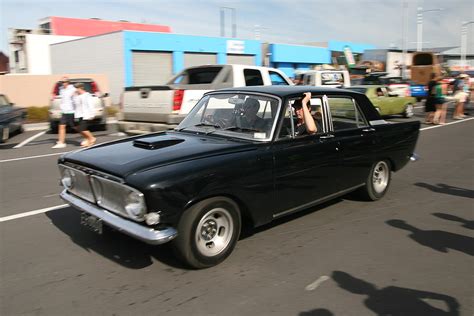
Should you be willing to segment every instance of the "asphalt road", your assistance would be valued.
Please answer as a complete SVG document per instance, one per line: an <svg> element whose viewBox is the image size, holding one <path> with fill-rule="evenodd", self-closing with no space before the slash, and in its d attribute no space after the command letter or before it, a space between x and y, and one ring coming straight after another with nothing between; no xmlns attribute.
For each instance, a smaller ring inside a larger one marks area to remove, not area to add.
<svg viewBox="0 0 474 316"><path fill-rule="evenodd" d="M401 315L439 315L473 315L474 198L473 167L474 151L473 136L474 120L467 120L455 124L422 130L416 150L422 159L395 173L388 194L378 202L363 202L347 196L250 232L240 240L233 254L219 266L204 270L187 270L172 256L169 246L149 246L117 233L99 236L79 226L79 214L68 206L45 212L40 209L65 204L59 198L58 172L55 164L59 151L50 150L56 136L47 134L19 149L10 148L37 132L15 136L8 145L0 146L1 205L0 214L0 315L323 315ZM117 139L113 132L101 133L100 142ZM19 218L7 217L39 209L41 213ZM78 136L71 135L68 150L77 148ZM414 119L423 118L420 112Z"/></svg>

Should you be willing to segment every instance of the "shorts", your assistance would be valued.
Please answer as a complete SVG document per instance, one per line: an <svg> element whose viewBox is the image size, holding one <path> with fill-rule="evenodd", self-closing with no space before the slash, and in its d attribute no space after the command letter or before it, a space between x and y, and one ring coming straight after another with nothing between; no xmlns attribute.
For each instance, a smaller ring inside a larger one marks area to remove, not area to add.
<svg viewBox="0 0 474 316"><path fill-rule="evenodd" d="M59 124L68 126L72 128L76 128L76 124L77 125L75 121L74 114L72 113L63 113L60 119L60 120Z"/></svg>
<svg viewBox="0 0 474 316"><path fill-rule="evenodd" d="M467 96L468 95L467 93L462 91L459 91L455 93L454 98L456 101L457 102L462 103L466 102Z"/></svg>
<svg viewBox="0 0 474 316"><path fill-rule="evenodd" d="M87 131L89 128L89 124L90 126L89 120L85 120L81 118L80 118L76 120L77 124L77 130L80 132Z"/></svg>

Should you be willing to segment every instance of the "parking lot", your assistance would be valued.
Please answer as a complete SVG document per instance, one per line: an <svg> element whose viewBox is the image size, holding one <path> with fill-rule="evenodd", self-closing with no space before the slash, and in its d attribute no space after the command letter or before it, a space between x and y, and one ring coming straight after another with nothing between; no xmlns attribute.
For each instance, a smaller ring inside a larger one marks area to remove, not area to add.
<svg viewBox="0 0 474 316"><path fill-rule="evenodd" d="M474 250L474 212L473 134L474 120L471 112L469 118L461 121L450 121L444 126L423 125L416 151L422 159L395 173L388 194L377 202L364 202L351 197L343 197L247 233L241 239L232 255L221 265L205 270L188 270L174 258L168 245L152 247L116 232L99 236L79 226L79 214L60 200L59 174L55 163L61 153L80 148L80 134L68 134L66 149L51 149L58 135L45 133L17 148L13 148L42 131L31 131L15 136L0 147L1 206L0 215L0 264L2 269L0 315L38 315L113 315L345 315L399 315L408 310L408 315L472 315L474 291L472 273ZM99 144L125 137L111 124L108 131L96 133ZM424 120L423 108L419 103L411 120ZM392 116L394 122L407 120Z"/></svg>

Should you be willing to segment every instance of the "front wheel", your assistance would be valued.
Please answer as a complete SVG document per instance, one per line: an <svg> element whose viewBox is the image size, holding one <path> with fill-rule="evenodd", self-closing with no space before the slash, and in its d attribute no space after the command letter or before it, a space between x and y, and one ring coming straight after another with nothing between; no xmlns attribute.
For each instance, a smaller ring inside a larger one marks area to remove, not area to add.
<svg viewBox="0 0 474 316"><path fill-rule="evenodd" d="M407 104L405 107L405 109L403 115L405 118L409 118L413 116L414 114L414 106L411 104Z"/></svg>
<svg viewBox="0 0 474 316"><path fill-rule="evenodd" d="M178 235L173 241L175 252L185 263L194 268L206 268L216 265L226 259L232 252L238 240L241 228L241 219L239 209L236 203L227 198L221 197L216 197L199 202L184 212L178 225Z"/></svg>
<svg viewBox="0 0 474 316"><path fill-rule="evenodd" d="M366 180L365 186L361 188L359 192L362 198L366 200L374 201L379 199L383 197L387 191L390 183L391 177L391 171L390 162L386 160L380 160L375 163L372 167Z"/></svg>

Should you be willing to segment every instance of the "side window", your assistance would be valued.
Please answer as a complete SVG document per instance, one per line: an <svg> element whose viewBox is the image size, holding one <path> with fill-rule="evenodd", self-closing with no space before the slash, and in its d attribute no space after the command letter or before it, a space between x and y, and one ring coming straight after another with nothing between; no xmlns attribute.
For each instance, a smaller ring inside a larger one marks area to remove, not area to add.
<svg viewBox="0 0 474 316"><path fill-rule="evenodd" d="M359 128L368 126L355 101L351 98L341 97L329 97L328 102L332 118L333 123L334 131L336 131Z"/></svg>
<svg viewBox="0 0 474 316"><path fill-rule="evenodd" d="M269 71L269 74L272 85L288 85L287 81L278 73L273 71Z"/></svg>
<svg viewBox="0 0 474 316"><path fill-rule="evenodd" d="M294 100L290 100L285 111L285 117L284 115L282 126L279 135L280 138L284 138L292 136L295 137L304 136L308 134L304 132L301 135L297 135L298 125L299 121L298 116L294 107L293 106ZM322 124L323 114L322 99L319 97L315 97L310 100L309 110L314 121L316 126L317 130L316 134L323 133L323 122ZM293 121L293 130L292 128L291 121Z"/></svg>
<svg viewBox="0 0 474 316"><path fill-rule="evenodd" d="M264 84L263 81L262 76L260 71L256 69L244 69L244 74L246 85L247 86L259 86Z"/></svg>
<svg viewBox="0 0 474 316"><path fill-rule="evenodd" d="M6 106L10 104L9 103L7 99L2 95L0 95L0 107Z"/></svg>

